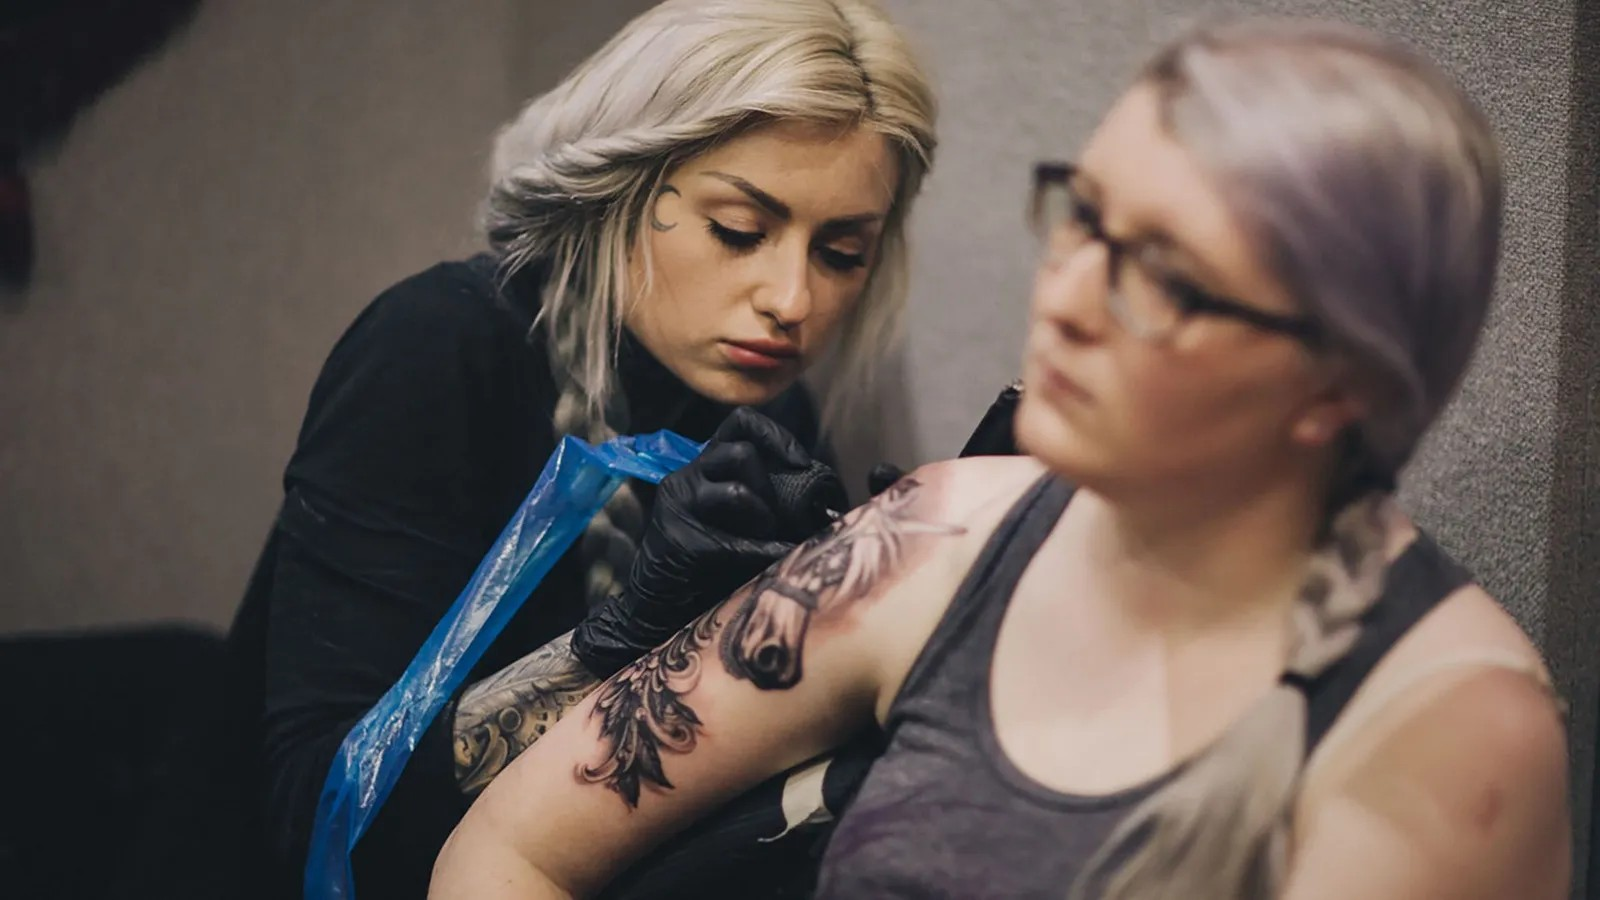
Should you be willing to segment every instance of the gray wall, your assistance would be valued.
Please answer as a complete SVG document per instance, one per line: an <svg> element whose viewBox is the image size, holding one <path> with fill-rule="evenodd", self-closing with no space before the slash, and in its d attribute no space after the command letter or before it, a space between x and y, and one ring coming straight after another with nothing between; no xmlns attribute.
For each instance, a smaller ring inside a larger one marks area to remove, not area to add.
<svg viewBox="0 0 1600 900"><path fill-rule="evenodd" d="M233 611L278 501L278 481L317 369L340 332L377 290L440 259L470 251L490 136L527 96L550 84L638 8L643 0L559 4L510 1L355 2L208 0L190 29L89 111L56 155L32 171L39 256L35 286L0 307L0 633L174 617L224 624Z"/></svg>
<svg viewBox="0 0 1600 900"><path fill-rule="evenodd" d="M59 154L34 172L40 251L38 283L19 304L0 306L0 632L167 618L227 621L277 501L277 482L317 367L342 328L379 288L435 260L467 251L489 135L495 125L647 3L633 0L564 4L511 0L415 3L209 0L192 29L87 114ZM891 362L880 409L842 443L854 480L878 458L908 464L954 453L995 392L1014 374L1033 255L1021 220L1029 164L1038 157L1071 156L1143 56L1198 10L1224 8L1336 14L1407 35L1459 74L1495 116L1507 150L1510 197L1505 269L1489 335L1462 396L1409 475L1407 497L1421 520L1475 568L1543 646L1571 703L1579 821L1586 824L1596 711L1596 587L1600 585L1600 307L1596 159L1600 4L1581 0L1255 0L1218 5L1169 0L885 0L925 49L944 97L942 157L915 221L916 279L908 354Z"/></svg>

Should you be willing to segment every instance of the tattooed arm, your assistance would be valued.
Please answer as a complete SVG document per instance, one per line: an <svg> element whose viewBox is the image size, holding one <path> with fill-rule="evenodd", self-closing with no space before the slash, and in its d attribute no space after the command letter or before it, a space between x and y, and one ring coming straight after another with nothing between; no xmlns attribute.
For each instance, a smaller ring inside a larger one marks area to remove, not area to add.
<svg viewBox="0 0 1600 900"><path fill-rule="evenodd" d="M591 610L577 628L469 689L458 704L454 727L455 774L463 792L475 795L599 683L600 677L617 672L791 550L795 541L826 527L831 520L826 510L846 506L841 487L836 500L827 496L828 479L820 480L821 490L807 493L807 502L778 502L772 486L779 475L805 471L815 463L786 428L752 409L740 408L729 415L694 461L663 480L631 569L617 593Z"/></svg>
<svg viewBox="0 0 1600 900"><path fill-rule="evenodd" d="M569 710L580 703L600 681L586 670L571 652L570 631L491 677L468 688L457 705L454 728L456 777L464 794L477 794L511 762L544 734Z"/></svg>
<svg viewBox="0 0 1600 900"><path fill-rule="evenodd" d="M806 544L664 645L606 682L489 786L457 829L436 864L431 897L581 897L599 890L615 872L669 834L758 782L834 747L872 720L884 691L892 691L935 625L960 575L994 522L977 515L950 482L952 473L991 463L944 463L915 473ZM993 480L983 484L985 497L995 494Z"/></svg>

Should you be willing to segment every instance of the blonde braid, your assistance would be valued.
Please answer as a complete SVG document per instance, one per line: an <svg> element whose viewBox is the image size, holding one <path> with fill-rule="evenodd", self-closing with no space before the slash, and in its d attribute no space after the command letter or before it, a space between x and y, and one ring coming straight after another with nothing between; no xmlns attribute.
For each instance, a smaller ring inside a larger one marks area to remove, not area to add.
<svg viewBox="0 0 1600 900"><path fill-rule="evenodd" d="M604 413L596 416L593 393L576 373L584 371L582 356L584 352L583 329L557 316L549 322L551 367L561 387L553 415L553 424L557 437L570 434L597 445L628 429L626 397L619 390L604 391ZM587 526L578 546L585 573L585 601L591 608L613 596L619 590L628 573L646 522L645 509L633 485L625 482ZM569 316L582 313L576 305L569 305L562 310Z"/></svg>

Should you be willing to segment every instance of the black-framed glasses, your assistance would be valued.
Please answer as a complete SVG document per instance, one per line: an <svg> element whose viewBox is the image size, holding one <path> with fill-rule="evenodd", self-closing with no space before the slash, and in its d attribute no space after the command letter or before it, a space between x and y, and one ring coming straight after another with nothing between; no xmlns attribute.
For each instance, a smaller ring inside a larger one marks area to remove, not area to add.
<svg viewBox="0 0 1600 900"><path fill-rule="evenodd" d="M1157 242L1118 239L1104 232L1100 208L1084 196L1077 166L1063 162L1039 162L1035 167L1030 217L1043 248L1042 266L1058 269L1083 248L1094 242L1107 248L1107 304L1114 317L1132 333L1151 340L1166 337L1194 315L1227 317L1265 331L1288 335L1312 347L1320 344L1323 329L1310 317L1274 314L1207 291L1177 272L1165 259L1171 254Z"/></svg>

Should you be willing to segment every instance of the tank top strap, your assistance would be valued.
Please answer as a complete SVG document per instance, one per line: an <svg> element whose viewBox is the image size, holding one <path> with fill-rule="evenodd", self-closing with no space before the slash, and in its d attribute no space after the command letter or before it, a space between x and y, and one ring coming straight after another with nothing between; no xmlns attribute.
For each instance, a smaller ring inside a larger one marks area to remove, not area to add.
<svg viewBox="0 0 1600 900"><path fill-rule="evenodd" d="M996 636L1010 598L1027 567L1054 528L1075 491L1072 486L1048 474L1036 481L1008 511L954 594L948 608L910 670L888 717L893 721L895 708L934 689L985 684Z"/></svg>
<svg viewBox="0 0 1600 900"><path fill-rule="evenodd" d="M1308 716L1305 748L1307 758L1315 751L1368 676L1388 652L1429 612L1455 591L1472 580L1471 574L1446 554L1427 534L1419 532L1414 541L1390 564L1382 596L1362 618L1360 635L1350 652L1307 686Z"/></svg>

